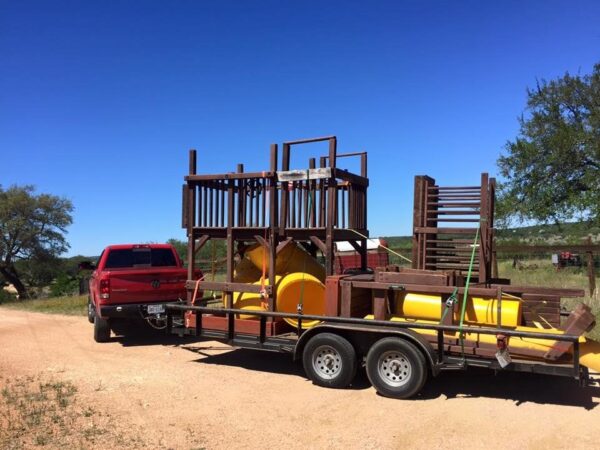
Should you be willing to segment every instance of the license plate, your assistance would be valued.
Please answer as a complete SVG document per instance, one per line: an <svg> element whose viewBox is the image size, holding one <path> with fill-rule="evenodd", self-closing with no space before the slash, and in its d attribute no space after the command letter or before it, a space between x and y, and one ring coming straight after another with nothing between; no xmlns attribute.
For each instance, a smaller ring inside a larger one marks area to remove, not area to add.
<svg viewBox="0 0 600 450"><path fill-rule="evenodd" d="M157 304L159 305L149 305L147 306L147 310L148 314L160 314L165 312L165 305L161 304Z"/></svg>

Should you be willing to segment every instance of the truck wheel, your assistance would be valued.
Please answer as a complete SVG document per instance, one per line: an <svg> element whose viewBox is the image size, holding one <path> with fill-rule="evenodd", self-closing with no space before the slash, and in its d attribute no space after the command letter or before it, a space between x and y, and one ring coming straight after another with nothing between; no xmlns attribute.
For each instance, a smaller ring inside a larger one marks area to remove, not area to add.
<svg viewBox="0 0 600 450"><path fill-rule="evenodd" d="M95 309L90 297L88 297L87 312L87 317L89 322L93 324L94 322L95 313Z"/></svg>
<svg viewBox="0 0 600 450"><path fill-rule="evenodd" d="M402 399L410 398L419 392L427 379L427 367L424 355L412 344L404 339L393 337L388 337L380 340L373 345L367 354L366 363L367 376L378 393L383 396Z"/></svg>
<svg viewBox="0 0 600 450"><path fill-rule="evenodd" d="M356 373L357 367L357 360L356 353L352 345L344 338L335 334L329 333L321 333L310 339L303 352L303 365L309 379L316 385L333 388L343 388L348 386L352 381Z"/></svg>
<svg viewBox="0 0 600 450"><path fill-rule="evenodd" d="M99 343L108 342L110 339L110 323L109 319L104 319L95 314L94 321L94 340Z"/></svg>

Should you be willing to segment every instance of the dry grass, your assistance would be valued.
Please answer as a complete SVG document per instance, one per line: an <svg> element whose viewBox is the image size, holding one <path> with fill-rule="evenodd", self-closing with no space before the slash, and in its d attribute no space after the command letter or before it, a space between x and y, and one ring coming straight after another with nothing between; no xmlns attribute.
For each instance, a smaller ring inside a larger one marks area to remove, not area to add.
<svg viewBox="0 0 600 450"><path fill-rule="evenodd" d="M567 298L563 299L563 304L566 308L570 309L578 303L583 302L590 306L597 317L600 318L600 278L596 279L597 288L593 296L590 296L588 286L588 279L585 267L581 268L566 268L559 271L556 270L549 259L534 259L523 261L519 268L512 268L512 261L499 261L499 276L505 278L510 278L513 285L526 285L546 287L567 288L573 288L584 289L586 293L585 297L577 298ZM600 324L589 335L597 339L600 339Z"/></svg>
<svg viewBox="0 0 600 450"><path fill-rule="evenodd" d="M0 445L4 449L23 449L40 447L57 448L138 448L145 445L136 431L129 429L125 430L115 425L108 414L103 413L88 405L79 402L77 388L71 382L27 376L9 380L0 378Z"/></svg>
<svg viewBox="0 0 600 450"><path fill-rule="evenodd" d="M67 296L45 299L23 300L16 300L4 303L0 306L6 308L37 312L56 314L77 315L85 315L87 310L87 295L83 295L79 296Z"/></svg>

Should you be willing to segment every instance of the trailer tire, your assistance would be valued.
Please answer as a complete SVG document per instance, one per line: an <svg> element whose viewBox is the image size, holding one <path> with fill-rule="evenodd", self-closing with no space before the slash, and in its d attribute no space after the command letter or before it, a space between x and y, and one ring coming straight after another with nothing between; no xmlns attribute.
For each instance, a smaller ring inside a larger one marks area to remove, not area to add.
<svg viewBox="0 0 600 450"><path fill-rule="evenodd" d="M87 314L88 321L92 324L94 324L95 310L95 309L90 297L88 297Z"/></svg>
<svg viewBox="0 0 600 450"><path fill-rule="evenodd" d="M357 369L357 359L355 350L351 343L341 336L331 333L320 333L311 338L306 345L303 352L303 366L308 377L314 384L325 387L334 388L345 388L351 383L355 376Z"/></svg>
<svg viewBox="0 0 600 450"><path fill-rule="evenodd" d="M109 342L110 338L110 334L111 332L109 319L104 319L95 314L94 317L94 340L99 343Z"/></svg>
<svg viewBox="0 0 600 450"><path fill-rule="evenodd" d="M427 378L427 365L424 355L411 343L404 339L393 337L387 337L378 341L372 346L367 355L366 362L367 375L374 388L382 396L401 399L409 398L417 394L422 388Z"/></svg>

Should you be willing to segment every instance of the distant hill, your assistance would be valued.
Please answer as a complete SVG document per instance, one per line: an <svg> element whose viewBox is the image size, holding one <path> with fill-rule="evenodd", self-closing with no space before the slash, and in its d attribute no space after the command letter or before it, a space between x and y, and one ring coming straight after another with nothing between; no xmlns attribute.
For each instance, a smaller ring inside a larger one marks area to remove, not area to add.
<svg viewBox="0 0 600 450"><path fill-rule="evenodd" d="M500 230L496 231L497 242L505 244L512 243L545 244L560 244L567 243L571 244L580 243L587 237L591 237L594 243L600 242L600 225L593 226L586 222L575 222L573 223L538 225Z"/></svg>
<svg viewBox="0 0 600 450"><path fill-rule="evenodd" d="M496 231L496 239L498 243L507 244L521 244L525 243L533 245L538 244L561 244L566 243L571 244L580 243L589 236L594 243L600 243L600 225L593 226L586 222L577 222L573 223L538 225L505 229L500 229ZM412 245L412 236L387 236L382 238L387 241L390 248L399 249L410 249Z"/></svg>

